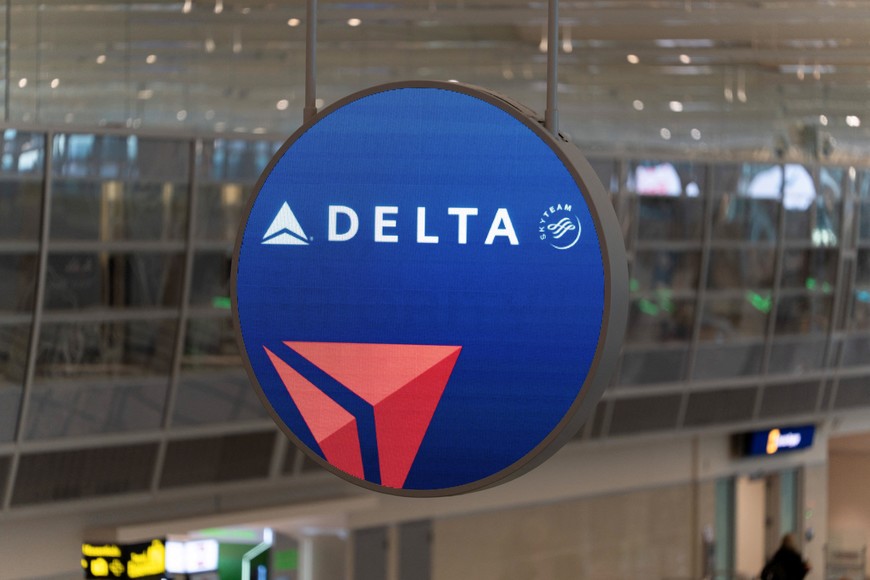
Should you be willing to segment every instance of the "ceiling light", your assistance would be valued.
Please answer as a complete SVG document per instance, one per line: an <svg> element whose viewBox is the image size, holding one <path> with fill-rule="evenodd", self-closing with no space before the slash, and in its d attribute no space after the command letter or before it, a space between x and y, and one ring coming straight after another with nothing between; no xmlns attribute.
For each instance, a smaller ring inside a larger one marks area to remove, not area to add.
<svg viewBox="0 0 870 580"><path fill-rule="evenodd" d="M252 132L255 134L262 134L266 133L266 129L263 127L256 127L258 128L254 128Z"/></svg>
<svg viewBox="0 0 870 580"><path fill-rule="evenodd" d="M226 122L220 121L222 122L219 122L215 123L214 127L215 131L220 132L224 131L226 128Z"/></svg>
<svg viewBox="0 0 870 580"><path fill-rule="evenodd" d="M828 124L828 119L826 115L822 114L820 115L819 116L819 123L823 126L827 126Z"/></svg>
<svg viewBox="0 0 870 580"><path fill-rule="evenodd" d="M177 112L176 117L178 121L184 121L187 117L187 111L182 109Z"/></svg>
<svg viewBox="0 0 870 580"><path fill-rule="evenodd" d="M60 82L58 78L53 78L50 84L50 85L52 89L55 89L59 86Z"/></svg>
<svg viewBox="0 0 870 580"><path fill-rule="evenodd" d="M632 64L638 64L640 60L638 56L634 54L628 54L626 57L627 61Z"/></svg>
<svg viewBox="0 0 870 580"><path fill-rule="evenodd" d="M106 61L106 55L102 54L96 57L96 63L99 64L104 64Z"/></svg>
<svg viewBox="0 0 870 580"><path fill-rule="evenodd" d="M679 101L675 101L675 100L669 102L669 107L671 111L676 112L682 112L683 110L683 104Z"/></svg>
<svg viewBox="0 0 870 580"><path fill-rule="evenodd" d="M689 55L685 54L681 54L679 57L680 62L684 64L689 64L691 63L691 59Z"/></svg>
<svg viewBox="0 0 870 580"><path fill-rule="evenodd" d="M216 111L209 109L204 114L206 120L213 120L215 116L215 112Z"/></svg>
<svg viewBox="0 0 870 580"><path fill-rule="evenodd" d="M192 8L192 0L185 0L184 4L182 8L182 12L186 14L191 12Z"/></svg>
<svg viewBox="0 0 870 580"><path fill-rule="evenodd" d="M277 111L278 110L283 111L287 109L289 105L289 103L287 99L280 99L276 104Z"/></svg>
<svg viewBox="0 0 870 580"><path fill-rule="evenodd" d="M300 23L301 21L297 18L290 18L287 22L288 26L293 27L297 27Z"/></svg>
<svg viewBox="0 0 870 580"><path fill-rule="evenodd" d="M28 78L23 78L19 80L18 84L19 88L24 88L26 87L28 82L27 79Z"/></svg>
<svg viewBox="0 0 870 580"><path fill-rule="evenodd" d="M358 18L351 18L347 20L347 25L351 27L358 27L361 23L362 21Z"/></svg>
<svg viewBox="0 0 870 580"><path fill-rule="evenodd" d="M152 54L150 54L146 57L145 61L147 64L151 64L155 63L157 59L156 55Z"/></svg>
<svg viewBox="0 0 870 580"><path fill-rule="evenodd" d="M215 41L211 38L207 38L204 45L204 48L207 53L213 53L216 47Z"/></svg>
<svg viewBox="0 0 870 580"><path fill-rule="evenodd" d="M224 8L223 4L223 0L215 0L214 13L216 14L220 14L222 13Z"/></svg>
<svg viewBox="0 0 870 580"><path fill-rule="evenodd" d="M644 109L644 105L643 101L637 99L633 101L633 108L638 111L642 111Z"/></svg>
<svg viewBox="0 0 870 580"><path fill-rule="evenodd" d="M250 7L246 7L242 9L242 14L244 15L248 15L250 12Z"/></svg>
<svg viewBox="0 0 870 580"><path fill-rule="evenodd" d="M512 69L508 67L505 67L502 71L502 75L505 80L512 80L514 77L514 73Z"/></svg>
<svg viewBox="0 0 870 580"><path fill-rule="evenodd" d="M861 126L861 121L859 117L855 115L848 115L846 118L846 122L849 127L857 128Z"/></svg>
<svg viewBox="0 0 870 580"><path fill-rule="evenodd" d="M449 79L448 82L453 83L457 83L460 82L456 79Z"/></svg>
<svg viewBox="0 0 870 580"><path fill-rule="evenodd" d="M692 128L690 132L691 137L696 141L701 139L701 133L699 129L695 128Z"/></svg>
<svg viewBox="0 0 870 580"><path fill-rule="evenodd" d="M72 113L67 113L65 116L65 122L68 123L72 123L74 119L74 114Z"/></svg>
<svg viewBox="0 0 870 580"><path fill-rule="evenodd" d="M669 129L665 128L661 128L660 130L660 134L661 138L665 140L669 140L671 137L671 133Z"/></svg>
<svg viewBox="0 0 870 580"><path fill-rule="evenodd" d="M149 99L153 97L154 91L150 89L144 89L137 92L137 98L145 100Z"/></svg>
<svg viewBox="0 0 870 580"><path fill-rule="evenodd" d="M320 98L317 98L315 101L315 107L319 109L323 107L324 103L324 100Z"/></svg>

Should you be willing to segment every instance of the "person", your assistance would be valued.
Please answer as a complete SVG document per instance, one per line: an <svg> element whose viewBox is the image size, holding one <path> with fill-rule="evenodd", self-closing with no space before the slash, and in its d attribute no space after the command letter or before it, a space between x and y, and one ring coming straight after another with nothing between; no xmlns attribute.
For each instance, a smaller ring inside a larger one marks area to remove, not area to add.
<svg viewBox="0 0 870 580"><path fill-rule="evenodd" d="M809 571L810 567L809 563L803 559L797 548L794 536L791 534L786 534L783 538L780 547L774 554L764 567L760 575L760 580L803 580Z"/></svg>

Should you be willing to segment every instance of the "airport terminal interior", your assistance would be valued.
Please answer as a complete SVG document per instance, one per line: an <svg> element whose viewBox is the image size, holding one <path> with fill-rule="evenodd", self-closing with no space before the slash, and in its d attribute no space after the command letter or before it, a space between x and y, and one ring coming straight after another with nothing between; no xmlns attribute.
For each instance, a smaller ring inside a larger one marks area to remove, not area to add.
<svg viewBox="0 0 870 580"><path fill-rule="evenodd" d="M864 580L870 573L870 275L870 3L862 0L562 0L559 9L559 130L584 153L611 199L625 243L629 276L628 324L616 371L592 416L559 452L526 475L484 491L440 498L407 498L361 489L323 469L278 428L251 385L234 328L231 291L232 253L249 198L271 158L302 123L305 94L306 3L302 0L1 0L3 83L0 164L0 579L16 580L91 578L184 578L212 580L743 580L756 579L785 534L792 534L814 580ZM547 3L524 0L320 0L318 10L316 106L320 109L365 87L403 80L443 80L489 88L544 115L547 84Z"/></svg>

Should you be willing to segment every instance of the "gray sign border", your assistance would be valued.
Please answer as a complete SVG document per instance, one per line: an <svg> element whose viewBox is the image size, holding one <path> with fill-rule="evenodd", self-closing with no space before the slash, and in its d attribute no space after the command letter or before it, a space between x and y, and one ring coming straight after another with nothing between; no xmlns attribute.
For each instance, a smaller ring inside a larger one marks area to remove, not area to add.
<svg viewBox="0 0 870 580"><path fill-rule="evenodd" d="M543 122L529 109L489 90L461 83L437 81L403 81L371 87L338 100L301 126L278 150L262 173L246 206L234 247L231 271L231 293L234 330L245 368L258 396L275 422L288 438L312 460L340 478L369 490L405 497L443 497L481 490L505 483L537 467L567 443L593 413L616 367L627 322L629 297L627 263L623 237L611 200L591 166L576 147L560 136L556 137L543 127ZM576 182L588 206L599 237L604 269L604 309L598 345L589 371L576 399L552 432L522 458L498 472L479 480L458 486L428 490L396 489L357 478L333 466L296 437L272 407L253 371L242 336L237 301L238 264L242 241L252 207L268 177L290 147L316 124L332 113L351 103L374 94L407 88L448 90L481 100L500 109L528 127L557 155Z"/></svg>

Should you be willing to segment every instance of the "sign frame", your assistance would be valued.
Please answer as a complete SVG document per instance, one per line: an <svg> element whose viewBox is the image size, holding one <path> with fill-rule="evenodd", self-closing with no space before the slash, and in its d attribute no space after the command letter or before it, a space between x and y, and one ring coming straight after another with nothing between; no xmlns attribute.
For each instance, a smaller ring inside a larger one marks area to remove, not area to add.
<svg viewBox="0 0 870 580"><path fill-rule="evenodd" d="M626 252L621 230L611 199L591 166L576 146L561 134L555 136L543 126L543 121L531 109L493 91L463 83L422 80L414 80L381 84L354 93L336 101L302 124L279 148L261 174L246 204L238 230L232 258L230 291L234 332L246 372L259 399L282 432L315 463L344 480L369 490L405 497L443 497L487 489L515 479L540 465L573 438L582 425L594 414L596 406L616 369L628 318L629 290ZM293 433L274 409L254 373L242 335L238 305L238 267L242 242L253 206L271 173L287 152L305 133L326 117L349 104L374 94L407 88L447 90L478 99L501 110L526 126L557 156L576 184L590 212L600 244L604 279L604 304L598 343L587 374L576 398L552 431L525 455L507 467L482 479L453 487L433 489L409 489L388 487L357 478L335 467L307 446Z"/></svg>

